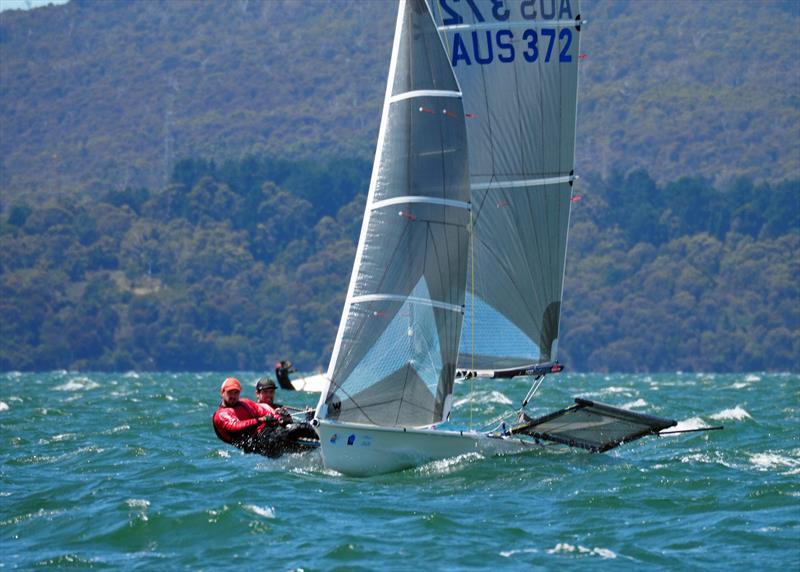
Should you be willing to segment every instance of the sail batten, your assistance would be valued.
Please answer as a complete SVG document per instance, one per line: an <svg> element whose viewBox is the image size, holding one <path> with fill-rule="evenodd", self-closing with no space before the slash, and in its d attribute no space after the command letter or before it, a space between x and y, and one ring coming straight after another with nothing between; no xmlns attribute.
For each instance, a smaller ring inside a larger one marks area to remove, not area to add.
<svg viewBox="0 0 800 572"><path fill-rule="evenodd" d="M352 298L352 303L379 301L393 301L408 302L409 304L426 305L454 312L463 313L464 309L463 306L459 306L435 300L408 296L385 294L372 294L359 296Z"/></svg>
<svg viewBox="0 0 800 572"><path fill-rule="evenodd" d="M519 21L487 22L482 22L467 24L459 24L443 25L437 26L438 30L444 32L456 32L480 30L517 29L521 28L528 29L533 29L547 27L569 27L576 26L576 20L521 20Z"/></svg>
<svg viewBox="0 0 800 572"><path fill-rule="evenodd" d="M390 102L393 103L409 99L428 97L460 98L462 97L461 92L449 90L416 90L402 93L394 95L390 98Z"/></svg>
<svg viewBox="0 0 800 572"><path fill-rule="evenodd" d="M375 202L369 205L370 210L374 210L394 205L400 204L423 203L435 205L440 205L469 210L472 206L467 202L433 196L417 196L402 196Z"/></svg>
<svg viewBox="0 0 800 572"><path fill-rule="evenodd" d="M554 177L547 177L535 179L509 180L504 181L498 180L486 183L475 183L471 185L471 190L476 191L487 190L491 188L523 188L562 183L570 183L578 177L570 174Z"/></svg>

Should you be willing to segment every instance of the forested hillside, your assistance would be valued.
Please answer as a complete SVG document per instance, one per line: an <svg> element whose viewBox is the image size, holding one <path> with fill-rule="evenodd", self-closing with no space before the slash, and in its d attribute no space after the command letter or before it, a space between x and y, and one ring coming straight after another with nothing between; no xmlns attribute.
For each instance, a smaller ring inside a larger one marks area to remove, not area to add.
<svg viewBox="0 0 800 572"><path fill-rule="evenodd" d="M306 370L327 364L353 259L379 123L396 8L395 0L71 0L66 5L0 13L0 369L260 370L287 356ZM696 370L800 370L800 41L800 1L582 0L582 17L577 158L579 201L573 207L560 344L561 359L572 369L617 371Z"/></svg>
<svg viewBox="0 0 800 572"><path fill-rule="evenodd" d="M364 196L350 197L350 189L367 189L369 164L357 161L303 162L254 158L220 163L198 159L179 162L168 185L154 192L144 188L107 191L98 200L61 198L40 205L14 204L0 228L0 369L15 369L262 370L279 357L290 357L304 370L326 365L333 344L360 227ZM768 185L741 179L722 191L701 178L686 178L660 185L642 171L581 182L582 200L575 205L568 262L561 357L573 370L618 371L698 370L703 371L798 370L800 351L800 229L797 181Z"/></svg>
<svg viewBox="0 0 800 572"><path fill-rule="evenodd" d="M33 203L70 191L90 191L97 197L109 188L139 187L162 188L177 160L194 155L234 160L253 153L293 159L343 155L370 161L376 138L396 7L394 0L244 0L192 1L72 0L66 5L0 13L0 180L3 211L10 205L9 196L25 195ZM643 167L659 182L701 175L723 186L739 175L772 182L800 176L800 43L800 3L795 1L582 0L582 16L589 21L583 33L576 172L603 174Z"/></svg>

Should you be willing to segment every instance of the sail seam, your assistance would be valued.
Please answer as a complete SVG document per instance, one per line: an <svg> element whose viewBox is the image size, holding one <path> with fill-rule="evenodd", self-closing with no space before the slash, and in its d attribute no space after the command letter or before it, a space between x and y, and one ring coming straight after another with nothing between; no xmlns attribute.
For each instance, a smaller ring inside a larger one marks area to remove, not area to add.
<svg viewBox="0 0 800 572"><path fill-rule="evenodd" d="M463 307L456 305L429 299L402 295L384 294L368 294L355 296L350 299L350 303L355 303L377 301L388 301L407 302L434 307L455 312L463 313Z"/></svg>
<svg viewBox="0 0 800 572"><path fill-rule="evenodd" d="M523 20L519 21L490 22L476 23L468 23L436 26L438 30L448 32L479 30L484 30L517 28L536 29L546 27L570 27L575 26L575 20L540 20L536 21L530 20Z"/></svg>
<svg viewBox="0 0 800 572"><path fill-rule="evenodd" d="M446 90L414 90L391 96L389 100L392 103L408 99L423 97L439 97L460 98L462 97L462 93L458 91Z"/></svg>
<svg viewBox="0 0 800 572"><path fill-rule="evenodd" d="M401 196L374 202L369 207L370 210L374 210L389 206L398 204L421 203L446 206L470 210L471 206L469 202L460 201L452 199L445 199L437 197L425 196Z"/></svg>
<svg viewBox="0 0 800 572"><path fill-rule="evenodd" d="M488 183L471 184L471 191L478 191L490 189L507 188L514 188L549 185L550 184L569 183L575 179L575 175L564 175L566 176L531 179L524 179L509 181L501 181L495 180Z"/></svg>

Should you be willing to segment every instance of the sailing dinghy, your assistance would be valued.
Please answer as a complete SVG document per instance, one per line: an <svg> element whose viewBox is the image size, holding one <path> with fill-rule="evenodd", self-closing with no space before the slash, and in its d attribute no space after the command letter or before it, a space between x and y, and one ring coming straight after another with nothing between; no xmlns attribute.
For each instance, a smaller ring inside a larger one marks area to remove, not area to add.
<svg viewBox="0 0 800 572"><path fill-rule="evenodd" d="M378 142L361 233L342 317L314 422L319 434L324 465L350 475L380 474L470 452L493 454L525 451L546 440L600 452L676 424L673 420L648 416L585 400L539 419L530 418L521 408L510 426L487 432L443 430L437 427L448 418L456 375L496 377L533 376L534 382L523 408L548 374L558 372L557 345L573 179L580 20L578 0L543 1L400 0Z"/></svg>

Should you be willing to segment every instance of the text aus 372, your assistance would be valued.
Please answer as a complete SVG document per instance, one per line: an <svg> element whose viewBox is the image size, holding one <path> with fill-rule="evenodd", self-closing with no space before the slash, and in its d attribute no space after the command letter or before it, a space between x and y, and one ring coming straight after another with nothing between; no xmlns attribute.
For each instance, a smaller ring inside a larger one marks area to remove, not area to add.
<svg viewBox="0 0 800 572"><path fill-rule="evenodd" d="M574 33L571 27L561 27L568 23L574 26L574 17L570 0L523 0L512 8L503 0L490 0L490 4L481 11L475 0L437 0L441 11L443 26L451 36L450 44L451 65L486 65L494 62L511 63L520 57L531 64L540 60L544 62L570 63L574 60L570 50ZM465 22L466 15L472 23ZM548 24L557 26L546 28Z"/></svg>

